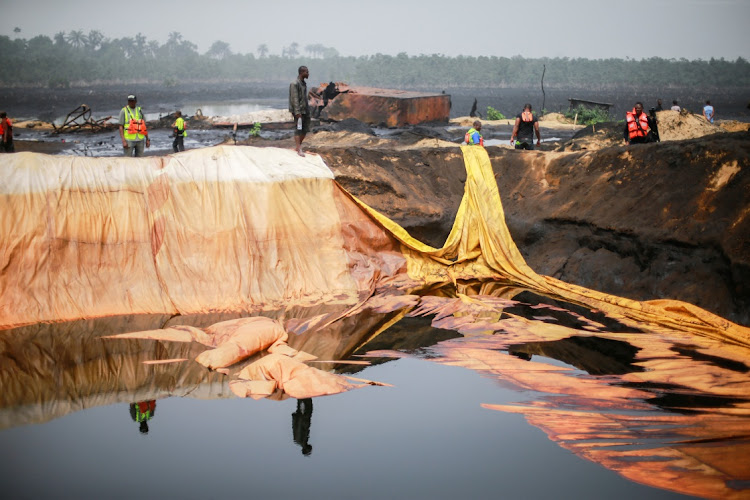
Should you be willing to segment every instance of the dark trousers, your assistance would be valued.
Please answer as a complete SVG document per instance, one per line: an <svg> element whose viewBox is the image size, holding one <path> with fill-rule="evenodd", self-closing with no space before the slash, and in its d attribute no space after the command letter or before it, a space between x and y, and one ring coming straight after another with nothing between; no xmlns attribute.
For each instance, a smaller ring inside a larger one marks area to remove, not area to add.
<svg viewBox="0 0 750 500"><path fill-rule="evenodd" d="M12 138L11 138L6 142L0 142L0 152L4 152L11 153L15 152L14 144Z"/></svg>
<svg viewBox="0 0 750 500"><path fill-rule="evenodd" d="M183 151L185 150L184 145L184 136L180 135L179 135L175 137L175 138L172 145L173 147L174 152L178 152Z"/></svg>

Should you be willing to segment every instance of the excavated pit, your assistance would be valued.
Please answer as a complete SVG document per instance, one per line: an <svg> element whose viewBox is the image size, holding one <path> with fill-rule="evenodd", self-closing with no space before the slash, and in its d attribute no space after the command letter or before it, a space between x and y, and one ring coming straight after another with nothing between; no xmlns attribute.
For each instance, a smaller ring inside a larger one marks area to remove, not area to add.
<svg viewBox="0 0 750 500"><path fill-rule="evenodd" d="M617 146L595 151L567 152L523 152L497 147L487 147L499 188L509 229L525 259L537 272L590 288L638 300L673 298L689 302L743 325L750 325L750 219L749 133L737 132L702 138L631 147ZM449 232L461 199L466 177L459 148L383 149L348 148L320 145L314 147L335 173L337 183L407 229L413 236L435 247L441 246Z"/></svg>

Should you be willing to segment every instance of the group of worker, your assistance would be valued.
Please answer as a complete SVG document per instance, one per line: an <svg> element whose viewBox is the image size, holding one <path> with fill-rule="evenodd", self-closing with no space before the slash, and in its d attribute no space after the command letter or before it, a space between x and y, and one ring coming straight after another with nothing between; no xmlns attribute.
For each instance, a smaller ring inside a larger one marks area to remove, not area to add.
<svg viewBox="0 0 750 500"><path fill-rule="evenodd" d="M120 112L118 120L120 136L125 157L138 157L143 156L144 148L150 148L150 140L144 115L140 106L137 106L137 96L133 94L127 95L127 104ZM181 111L175 111L175 122L172 124L174 141L172 145L174 153L184 151L184 139L187 135L185 120L183 119Z"/></svg>
<svg viewBox="0 0 750 500"><path fill-rule="evenodd" d="M624 132L624 139L627 144L633 144L653 142L659 142L658 126L655 114L649 115L643 112L643 106L642 102L636 102L633 109L626 113ZM534 150L533 135L536 134L536 146L540 146L541 140L538 119L533 113L531 104L526 103L522 112L516 116L514 127L510 140L511 145L517 149ZM475 120L472 127L465 135L465 144L484 146L484 141L480 132L482 127L481 121ZM715 110L708 99L703 109L703 117L713 125ZM680 111L680 107L675 99L671 110ZM656 108L652 108L651 112L662 110L660 98Z"/></svg>
<svg viewBox="0 0 750 500"><path fill-rule="evenodd" d="M534 150L535 147L533 139L535 133L537 139L536 146L541 146L541 137L538 119L533 113L531 104L527 103L524 106L523 111L516 116L513 131L510 139L510 143L515 149ZM484 141L480 132L482 127L481 121L475 120L472 127L465 135L465 142L469 145L477 145L484 146Z"/></svg>

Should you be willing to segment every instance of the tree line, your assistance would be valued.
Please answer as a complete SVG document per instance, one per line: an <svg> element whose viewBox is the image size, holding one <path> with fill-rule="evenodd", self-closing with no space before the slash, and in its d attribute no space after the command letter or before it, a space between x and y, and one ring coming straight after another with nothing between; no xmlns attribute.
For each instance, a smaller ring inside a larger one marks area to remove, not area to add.
<svg viewBox="0 0 750 500"><path fill-rule="evenodd" d="M689 88L720 89L750 87L750 63L742 57L732 61L721 59L700 60L652 58L642 59L526 58L522 57L418 55L412 56L402 53L395 56L380 54L357 56L341 56L335 48L317 44L302 46L294 41L283 48L281 54L271 54L266 44L260 44L254 53L234 53L227 42L216 41L202 54L198 52L197 45L187 40L178 32L170 32L163 45L139 33L132 37L108 38L99 30L56 33L52 38L42 35L28 39L0 36L0 83L6 86L42 86L52 88L109 83L145 82L174 86L190 82L213 81L279 83L295 78L297 65L310 65L313 82L342 81L355 85L382 86L405 88L516 88L539 85L544 68L544 85L548 88L583 88L595 90L654 88Z"/></svg>

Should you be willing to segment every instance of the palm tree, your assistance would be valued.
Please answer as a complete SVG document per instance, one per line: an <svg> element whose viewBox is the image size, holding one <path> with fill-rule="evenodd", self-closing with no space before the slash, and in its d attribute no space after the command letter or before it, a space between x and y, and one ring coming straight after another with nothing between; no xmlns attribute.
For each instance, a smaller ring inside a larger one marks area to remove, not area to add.
<svg viewBox="0 0 750 500"><path fill-rule="evenodd" d="M206 53L207 56L220 60L232 55L229 44L225 42L221 41L215 41Z"/></svg>
<svg viewBox="0 0 750 500"><path fill-rule="evenodd" d="M290 58L294 58L298 56L299 52L299 44L296 42L292 42L289 46L284 48L283 51L283 55L285 55Z"/></svg>
<svg viewBox="0 0 750 500"><path fill-rule="evenodd" d="M260 58L262 58L266 57L269 51L268 46L265 44L260 44L256 49Z"/></svg>
<svg viewBox="0 0 750 500"><path fill-rule="evenodd" d="M139 32L136 36L134 42L134 54L140 57L144 56L146 52L147 42L147 38L143 34Z"/></svg>
<svg viewBox="0 0 750 500"><path fill-rule="evenodd" d="M63 31L59 31L61 32L56 33L53 38L55 45L61 46L65 46L67 44L66 39L65 32Z"/></svg>
<svg viewBox="0 0 750 500"><path fill-rule="evenodd" d="M78 49L84 46L88 43L88 39L82 30L73 30L68 33L66 39L73 48Z"/></svg>
<svg viewBox="0 0 750 500"><path fill-rule="evenodd" d="M95 50L99 48L104 40L104 35L100 31L96 30L90 30L88 37L88 47L93 50Z"/></svg>

